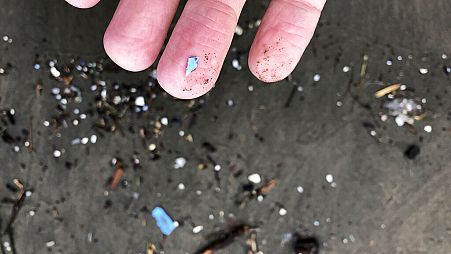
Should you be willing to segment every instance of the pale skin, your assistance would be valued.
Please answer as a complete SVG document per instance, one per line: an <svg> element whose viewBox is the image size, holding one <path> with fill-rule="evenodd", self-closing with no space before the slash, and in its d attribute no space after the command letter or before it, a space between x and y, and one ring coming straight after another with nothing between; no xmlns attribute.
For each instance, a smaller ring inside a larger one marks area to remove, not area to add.
<svg viewBox="0 0 451 254"><path fill-rule="evenodd" d="M213 88L218 77L231 43L240 14L246 0L189 0L186 5L178 22L163 52L157 67L157 78L162 88L168 93L175 97L182 99L192 99L203 95ZM272 0L264 16L249 53L248 64L251 72L260 80L266 82L275 82L284 79L294 70L313 35L322 10L326 0ZM104 36L104 48L109 57L117 64L124 69L135 72L147 69L154 63L162 47L180 0L121 0ZM78 8L91 8L101 0L65 0ZM199 63L197 69L187 76L185 74L187 59L193 56L199 56Z"/></svg>

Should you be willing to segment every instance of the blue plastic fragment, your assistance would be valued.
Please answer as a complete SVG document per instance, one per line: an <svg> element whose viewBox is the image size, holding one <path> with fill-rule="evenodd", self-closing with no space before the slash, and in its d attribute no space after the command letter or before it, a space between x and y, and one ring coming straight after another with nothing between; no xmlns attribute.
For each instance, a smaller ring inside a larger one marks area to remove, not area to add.
<svg viewBox="0 0 451 254"><path fill-rule="evenodd" d="M199 57L195 56L192 56L188 58L186 70L186 76L187 76L193 72L193 71L197 69L198 65Z"/></svg>
<svg viewBox="0 0 451 254"><path fill-rule="evenodd" d="M175 228L177 227L178 223L173 221L165 211L163 208L159 207L155 207L152 211L152 216L156 221L157 225L161 231L164 235L170 235Z"/></svg>

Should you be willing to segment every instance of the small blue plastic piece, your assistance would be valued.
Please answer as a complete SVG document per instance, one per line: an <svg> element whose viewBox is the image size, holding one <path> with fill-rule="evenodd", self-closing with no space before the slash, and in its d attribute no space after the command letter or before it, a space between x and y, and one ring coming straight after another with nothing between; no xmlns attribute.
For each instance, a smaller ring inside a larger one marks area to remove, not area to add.
<svg viewBox="0 0 451 254"><path fill-rule="evenodd" d="M177 227L177 223L173 221L165 211L163 208L159 207L155 207L152 211L152 216L156 221L157 225L163 234L167 236L171 234L173 230Z"/></svg>
<svg viewBox="0 0 451 254"><path fill-rule="evenodd" d="M195 56L192 56L188 58L186 70L186 76L187 76L193 72L193 71L197 69L198 65L199 57Z"/></svg>

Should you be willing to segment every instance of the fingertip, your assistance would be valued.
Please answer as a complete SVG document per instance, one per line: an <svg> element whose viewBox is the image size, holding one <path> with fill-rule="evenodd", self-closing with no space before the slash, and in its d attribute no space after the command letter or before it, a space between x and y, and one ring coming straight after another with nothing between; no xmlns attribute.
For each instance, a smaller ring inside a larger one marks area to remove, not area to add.
<svg viewBox="0 0 451 254"><path fill-rule="evenodd" d="M283 80L291 74L298 62L298 57L294 58L281 53L281 55L275 54L269 49L254 49L260 46L253 46L249 55L248 64L250 70L252 74L260 80L267 83L271 83Z"/></svg>
<svg viewBox="0 0 451 254"><path fill-rule="evenodd" d="M100 0L66 0L66 2L67 2L73 6L77 8L86 9L86 8L90 8L96 5Z"/></svg>
<svg viewBox="0 0 451 254"><path fill-rule="evenodd" d="M202 70L193 71L188 78L185 74L183 65L172 62L163 54L157 68L157 80L161 87L169 94L179 99L192 99L200 97L210 91L214 86L217 77L210 75Z"/></svg>
<svg viewBox="0 0 451 254"><path fill-rule="evenodd" d="M148 68L153 64L157 57L158 53L155 49L148 46L140 47L141 46L135 47L139 43L134 43L131 41L127 41L125 37L120 37L119 33L113 32L108 29L105 33L103 42L105 51L112 61L122 68L129 71L136 72L142 71Z"/></svg>

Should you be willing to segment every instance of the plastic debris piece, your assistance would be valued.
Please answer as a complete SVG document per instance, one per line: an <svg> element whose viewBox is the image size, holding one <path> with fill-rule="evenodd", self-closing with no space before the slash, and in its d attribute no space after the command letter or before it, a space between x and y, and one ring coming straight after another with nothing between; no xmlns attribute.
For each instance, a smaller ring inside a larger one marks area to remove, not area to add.
<svg viewBox="0 0 451 254"><path fill-rule="evenodd" d="M191 73L197 69L198 65L199 57L195 56L192 56L188 58L187 63L186 72L186 76L190 75Z"/></svg>
<svg viewBox="0 0 451 254"><path fill-rule="evenodd" d="M136 98L135 101L135 105L141 107L145 106L145 98L142 96L140 96Z"/></svg>
<svg viewBox="0 0 451 254"><path fill-rule="evenodd" d="M334 179L332 174L327 174L326 176L326 180L328 183L332 183Z"/></svg>
<svg viewBox="0 0 451 254"><path fill-rule="evenodd" d="M284 208L282 206L279 210L279 215L281 216L285 216L287 214L287 210Z"/></svg>
<svg viewBox="0 0 451 254"><path fill-rule="evenodd" d="M238 58L232 60L232 64L233 68L235 68L237 70L241 70L242 68L242 67Z"/></svg>
<svg viewBox="0 0 451 254"><path fill-rule="evenodd" d="M428 73L429 72L427 68L420 68L419 70L420 74L424 75Z"/></svg>
<svg viewBox="0 0 451 254"><path fill-rule="evenodd" d="M317 82L320 81L321 77L320 74L315 74L313 78L313 81Z"/></svg>
<svg viewBox="0 0 451 254"><path fill-rule="evenodd" d="M204 228L202 225L198 225L200 226L195 226L192 230L193 233L196 234L200 233Z"/></svg>
<svg viewBox="0 0 451 254"><path fill-rule="evenodd" d="M156 221L157 225L161 231L164 235L170 235L175 229L178 225L178 223L172 220L162 207L155 207L152 211L152 216Z"/></svg>
<svg viewBox="0 0 451 254"><path fill-rule="evenodd" d="M53 77L58 78L56 77L60 77L61 74L60 71L57 70L56 67L51 67L50 69L50 73L51 73Z"/></svg>
<svg viewBox="0 0 451 254"><path fill-rule="evenodd" d="M253 183L256 184L260 183L261 181L262 180L260 175L256 173L254 173L248 176L248 180Z"/></svg>
<svg viewBox="0 0 451 254"><path fill-rule="evenodd" d="M183 168L187 162L187 160L186 159L182 157L179 157L175 159L175 161L174 168L177 169Z"/></svg>
<svg viewBox="0 0 451 254"><path fill-rule="evenodd" d="M395 122L399 127L404 126L405 122L410 125L413 125L415 121L418 121L425 117L425 112L422 105L418 102L413 99L403 98L396 98L384 104L384 107L389 110L389 114L395 117Z"/></svg>

